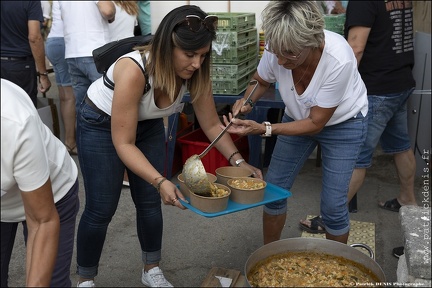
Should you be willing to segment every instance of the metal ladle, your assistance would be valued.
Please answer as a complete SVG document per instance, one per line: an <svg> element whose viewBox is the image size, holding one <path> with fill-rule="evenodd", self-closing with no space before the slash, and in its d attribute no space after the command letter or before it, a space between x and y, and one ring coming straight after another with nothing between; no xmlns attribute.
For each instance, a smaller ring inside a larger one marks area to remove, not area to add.
<svg viewBox="0 0 432 288"><path fill-rule="evenodd" d="M209 182L207 174L201 160L220 139L226 132L232 123L232 119L237 118L238 114L235 114L229 123L201 154L195 154L188 158L185 163L183 167L182 174L184 178L185 183L193 193L204 196L211 196L211 183ZM246 105L258 86L258 80L253 80L249 82L249 85L255 85L253 89L248 96L243 105Z"/></svg>

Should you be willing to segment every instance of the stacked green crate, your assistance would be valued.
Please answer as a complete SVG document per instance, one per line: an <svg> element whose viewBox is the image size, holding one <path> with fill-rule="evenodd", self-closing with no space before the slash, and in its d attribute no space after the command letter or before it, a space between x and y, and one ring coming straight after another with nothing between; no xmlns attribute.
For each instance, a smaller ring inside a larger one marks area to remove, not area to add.
<svg viewBox="0 0 432 288"><path fill-rule="evenodd" d="M211 75L213 83L213 93L225 95L235 95L239 94L245 90L252 74L256 70L259 52L258 47L258 35L255 26L255 13L209 13L209 15L218 15L218 27L216 40L212 44L212 62Z"/></svg>
<svg viewBox="0 0 432 288"><path fill-rule="evenodd" d="M344 14L326 14L325 16L324 14L325 25L325 29L339 34L344 35L344 27L346 15Z"/></svg>

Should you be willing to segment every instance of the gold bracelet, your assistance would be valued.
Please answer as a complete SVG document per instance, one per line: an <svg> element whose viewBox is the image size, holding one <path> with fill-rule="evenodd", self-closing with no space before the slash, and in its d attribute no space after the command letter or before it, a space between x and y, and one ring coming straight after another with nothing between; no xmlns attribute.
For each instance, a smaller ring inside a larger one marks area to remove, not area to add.
<svg viewBox="0 0 432 288"><path fill-rule="evenodd" d="M160 177L156 177L155 176L154 181L150 182L151 185L156 188L156 185L154 184L157 179L164 178L164 176L158 176Z"/></svg>
<svg viewBox="0 0 432 288"><path fill-rule="evenodd" d="M159 194L160 192L160 188L162 183L167 180L164 176L163 179L160 180L157 185L156 188L158 192Z"/></svg>

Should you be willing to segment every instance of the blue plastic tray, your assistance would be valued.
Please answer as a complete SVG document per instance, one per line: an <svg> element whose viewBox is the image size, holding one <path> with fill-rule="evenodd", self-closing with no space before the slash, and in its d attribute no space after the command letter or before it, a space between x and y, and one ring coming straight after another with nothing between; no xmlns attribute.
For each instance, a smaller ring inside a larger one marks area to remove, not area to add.
<svg viewBox="0 0 432 288"><path fill-rule="evenodd" d="M219 212L213 213L207 213L200 210L194 207L189 203L184 202L180 199L181 203L190 210L202 216L210 218L224 215L244 210L263 205L272 202L290 197L292 195L290 191L283 189L280 187L270 183L267 184L265 191L263 200L259 202L251 204L242 204L238 203L228 200L227 209ZM186 198L188 201L190 199Z"/></svg>

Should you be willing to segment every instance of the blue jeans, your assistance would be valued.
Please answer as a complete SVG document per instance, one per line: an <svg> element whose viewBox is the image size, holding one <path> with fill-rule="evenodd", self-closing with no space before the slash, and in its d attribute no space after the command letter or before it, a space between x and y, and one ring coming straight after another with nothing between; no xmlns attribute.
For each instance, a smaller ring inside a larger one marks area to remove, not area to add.
<svg viewBox="0 0 432 288"><path fill-rule="evenodd" d="M71 78L69 72L69 67L67 62L65 58L65 43L63 37L51 37L47 39L45 45L45 50L46 56L53 66L53 69L55 73L55 77L57 85L62 86L72 86Z"/></svg>
<svg viewBox="0 0 432 288"><path fill-rule="evenodd" d="M84 278L94 278L98 273L98 266L109 224L116 211L122 190L122 185L125 166L117 154L111 136L111 116L100 114L84 102L78 112L77 123L77 139L79 150L78 156L84 182L86 205L79 224L77 238L77 273ZM131 196L136 208L137 235L141 246L144 264L154 264L160 262L163 224L160 195L152 185L127 169L130 184ZM150 162L161 174L164 170L165 146L165 136L163 118L138 122L136 138L136 145Z"/></svg>
<svg viewBox="0 0 432 288"><path fill-rule="evenodd" d="M369 168L372 163L373 154L379 141L384 153L391 154L399 153L409 150L411 146L408 130L407 100L415 88L411 88L399 93L388 94L384 95L368 95L369 107L369 119L367 136L364 145L361 150L357 163L356 168Z"/></svg>
<svg viewBox="0 0 432 288"><path fill-rule="evenodd" d="M279 186L285 189L290 190L298 174L306 161L317 145L321 144L322 170L322 187L320 205L320 212L326 227L326 231L333 235L338 236L347 233L350 227L347 200L348 189L353 170L361 147L366 137L367 123L367 116L363 117L360 112L356 118L352 118L342 123L324 127L322 131L315 135L299 136L290 136L278 135L266 177L266 181ZM265 212L271 215L279 215L287 212L287 199L266 204L264 208ZM290 122L295 121L285 114L281 122Z"/></svg>
<svg viewBox="0 0 432 288"><path fill-rule="evenodd" d="M74 92L76 99L76 111L78 111L81 103L83 102L88 89L92 83L102 76L97 70L94 62L93 57L80 57L76 58L70 58L66 59L69 66L69 72L72 82Z"/></svg>

